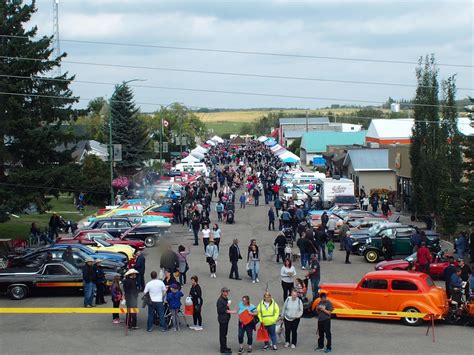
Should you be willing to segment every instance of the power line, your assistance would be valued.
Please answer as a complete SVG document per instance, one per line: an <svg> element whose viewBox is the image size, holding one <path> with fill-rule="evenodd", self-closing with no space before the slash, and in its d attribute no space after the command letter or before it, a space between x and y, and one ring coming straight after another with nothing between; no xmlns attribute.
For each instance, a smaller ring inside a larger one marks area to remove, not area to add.
<svg viewBox="0 0 474 355"><path fill-rule="evenodd" d="M62 42L66 42L86 44L100 45L121 46L147 48L178 50L204 52L238 54L249 55L268 56L287 57L311 59L330 60L346 61L393 64L418 65L419 63L415 61L389 60L383 59L359 58L328 56L323 56L283 53L249 51L245 51L221 49L190 47L169 46L159 45L151 45L131 43L110 42L67 39L61 39ZM459 67L472 68L474 66L469 64L437 63L436 66ZM26 36L4 35L0 35L0 37L29 39L30 37Z"/></svg>
<svg viewBox="0 0 474 355"><path fill-rule="evenodd" d="M234 91L216 90L205 89L187 88L160 86L154 86L151 88L166 90L186 91L212 93L237 95L252 96L268 97L289 98L311 100L319 100L341 102L366 103L367 104L385 104L385 102L380 101L360 100L337 98L314 97L308 96L298 96L279 94ZM75 97L67 97L51 95L34 94L30 93L0 92L1 95L24 96L29 97L27 96L35 97L67 99L86 100ZM404 104L409 106L432 107L440 107L455 108L458 106L438 105L426 104L406 103ZM143 103L135 102L141 105L162 106L162 104L150 103ZM134 87L144 87L140 85L134 85ZM122 101L114 101L117 102L124 102Z"/></svg>
<svg viewBox="0 0 474 355"><path fill-rule="evenodd" d="M205 74L210 75L218 75L244 77L277 79L290 80L307 81L328 82L348 84L370 85L404 87L418 87L418 85L412 84L378 82L366 81L346 80L304 77L286 76L263 74L243 73L231 72L211 71L179 68L159 67L141 66L120 64L102 63L86 62L78 61L62 60L62 63L97 66L120 68L139 69L176 72ZM0 56L0 58L17 60L32 61L46 61L38 58L3 56ZM473 88L455 88L459 90L473 91ZM421 87L432 88L432 86L426 86L422 85ZM4 76L8 77L8 75L0 75Z"/></svg>

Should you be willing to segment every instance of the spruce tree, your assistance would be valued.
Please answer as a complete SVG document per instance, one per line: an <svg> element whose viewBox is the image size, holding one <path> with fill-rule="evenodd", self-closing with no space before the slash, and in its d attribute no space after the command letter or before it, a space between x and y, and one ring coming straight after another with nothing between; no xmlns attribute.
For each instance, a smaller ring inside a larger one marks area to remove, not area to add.
<svg viewBox="0 0 474 355"><path fill-rule="evenodd" d="M461 224L472 226L474 223L474 135L468 135L463 137L463 149L464 159L463 170L464 174L463 179L463 188L461 196L462 201L461 214ZM469 97L471 104L466 108L470 115L471 123L474 118L474 109L471 108L474 104L474 98Z"/></svg>
<svg viewBox="0 0 474 355"><path fill-rule="evenodd" d="M69 121L74 114L70 107L75 101L69 88L72 78L66 73L58 77L59 81L38 79L39 76L51 76L53 71L60 63L65 54L57 58L53 57L51 42L53 37L34 38L37 33L37 27L25 28L36 9L34 0L31 4L25 4L21 1L0 1L0 34L13 37L0 37L0 73L19 77L0 77L0 147L0 220L8 212L17 212L34 201L40 209L46 207L45 195L58 193L66 178L62 172L71 161L71 151L58 148L73 140L73 136L64 130L60 125L65 121ZM28 61L17 59L23 57L34 58L40 61Z"/></svg>
<svg viewBox="0 0 474 355"><path fill-rule="evenodd" d="M112 140L113 144L122 144L122 161L115 163L120 172L124 174L130 174L138 168L143 167L145 161L148 157L148 150L147 146L149 141L148 134L142 122L138 118L138 110L133 101L133 93L128 85L124 83L116 86L114 93L111 98L110 109L110 113L112 121ZM108 138L109 120L105 120L105 136Z"/></svg>
<svg viewBox="0 0 474 355"><path fill-rule="evenodd" d="M438 161L440 144L443 139L441 135L439 121L439 107L438 92L439 88L438 79L438 69L436 68L434 55L424 57L420 58L419 65L416 70L416 76L418 84L414 101L414 126L412 134L412 143L410 149L410 158L412 166L412 175L413 197L415 212L420 218L427 218L432 214L436 214L439 208L438 195L438 187L439 181L443 178L439 175L440 161Z"/></svg>

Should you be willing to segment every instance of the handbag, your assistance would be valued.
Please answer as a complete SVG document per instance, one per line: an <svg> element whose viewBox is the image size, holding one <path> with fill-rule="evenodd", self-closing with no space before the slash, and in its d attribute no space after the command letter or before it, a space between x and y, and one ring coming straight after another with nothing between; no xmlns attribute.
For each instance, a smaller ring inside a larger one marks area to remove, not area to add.
<svg viewBox="0 0 474 355"><path fill-rule="evenodd" d="M145 308L145 306L149 306L153 305L153 301L152 301L150 296L148 292L142 296L143 305L142 303L142 308Z"/></svg>
<svg viewBox="0 0 474 355"><path fill-rule="evenodd" d="M208 257L210 256L206 257L206 261L207 263L211 263L212 261L212 257Z"/></svg>
<svg viewBox="0 0 474 355"><path fill-rule="evenodd" d="M263 324L262 323L258 329L256 339L257 342L268 342L270 339L269 335L267 330Z"/></svg>
<svg viewBox="0 0 474 355"><path fill-rule="evenodd" d="M187 261L186 260L185 270L184 268L184 273L185 273L189 270L189 266Z"/></svg>

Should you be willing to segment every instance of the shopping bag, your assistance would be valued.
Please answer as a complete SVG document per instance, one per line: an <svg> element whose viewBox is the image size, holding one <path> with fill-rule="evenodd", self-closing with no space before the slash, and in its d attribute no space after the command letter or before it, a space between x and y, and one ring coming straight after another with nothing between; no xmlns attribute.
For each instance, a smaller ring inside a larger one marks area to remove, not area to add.
<svg viewBox="0 0 474 355"><path fill-rule="evenodd" d="M185 305L185 307L184 314L188 316L192 316L194 311L194 307L191 303L191 305Z"/></svg>
<svg viewBox="0 0 474 355"><path fill-rule="evenodd" d="M240 312L239 318L240 322L244 325L246 325L253 321L254 316L249 313L248 310L246 310L241 313Z"/></svg>
<svg viewBox="0 0 474 355"><path fill-rule="evenodd" d="M261 324L257 332L256 342L265 342L270 340L269 335L267 329L263 326L265 325Z"/></svg>
<svg viewBox="0 0 474 355"><path fill-rule="evenodd" d="M252 277L252 269L250 268L250 264L251 263L247 262L246 271L247 271L247 275L250 277Z"/></svg>

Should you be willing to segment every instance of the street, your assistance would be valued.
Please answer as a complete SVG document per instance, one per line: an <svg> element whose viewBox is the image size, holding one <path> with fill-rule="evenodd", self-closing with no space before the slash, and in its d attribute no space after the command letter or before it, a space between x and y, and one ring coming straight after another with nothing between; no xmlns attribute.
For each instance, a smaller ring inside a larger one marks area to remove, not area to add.
<svg viewBox="0 0 474 355"><path fill-rule="evenodd" d="M190 275L198 275L204 298L203 315L203 332L194 331L184 328L179 332L168 332L164 334L156 330L150 334L146 332L146 310L141 308L138 317L139 330L132 330L126 337L124 325L113 325L110 314L59 314L55 315L33 314L2 314L0 321L1 336L0 347L2 354L24 353L111 354L149 353L180 354L191 352L197 354L209 354L218 353L219 347L216 302L221 287L226 286L231 289L230 297L235 308L243 295L249 295L252 303L258 304L267 286L279 306L283 305L279 273L282 266L275 263L273 244L276 233L267 231L267 206L263 203L258 207L250 205L245 209L236 209L236 225L222 225L221 249L217 269L217 278L211 280L201 245L191 247L191 254L188 258L190 269L188 273L188 284L184 285L183 293L188 296ZM451 326L437 322L435 329L436 342L433 343L431 333L426 337L426 326L411 328L394 321L354 320L336 320L332 321L333 353L427 353L451 353L468 354L474 351L473 327ZM321 282L357 282L367 272L373 270L373 265L365 262L362 257L351 256L352 265L346 265L337 244L334 260L321 262L322 273ZM13 301L2 295L0 299L0 307L82 307L82 297L40 297L34 296L22 301ZM313 319L302 319L299 328L297 350L285 349L281 343L277 351L285 353L297 352L307 354L315 352L317 320ZM261 259L260 283L252 284L245 271L246 251L250 238L256 238L260 249ZM244 258L238 265L242 280L229 280L228 248L233 238L239 238L241 252ZM180 243L188 247L192 242L192 233L180 225L173 225L171 233L167 234L165 239L171 242L175 251ZM159 268L159 248L146 249L146 275ZM238 317L233 314L229 329L228 344L235 353L238 348L237 335ZM215 222L217 218L214 210L211 215L211 222ZM261 344L254 345L254 352L260 352ZM297 271L301 277L304 271L297 264ZM111 307L110 297L107 295L107 307ZM188 317L188 323L193 320Z"/></svg>

